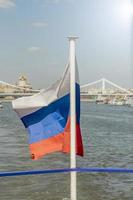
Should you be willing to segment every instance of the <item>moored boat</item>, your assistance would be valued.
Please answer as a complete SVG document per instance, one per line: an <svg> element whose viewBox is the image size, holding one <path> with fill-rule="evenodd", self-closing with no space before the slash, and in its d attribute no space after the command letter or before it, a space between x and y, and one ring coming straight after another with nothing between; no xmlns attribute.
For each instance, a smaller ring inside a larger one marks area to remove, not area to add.
<svg viewBox="0 0 133 200"><path fill-rule="evenodd" d="M113 99L109 101L108 100L108 104L113 105L117 105L121 106L124 105L124 101L115 99Z"/></svg>

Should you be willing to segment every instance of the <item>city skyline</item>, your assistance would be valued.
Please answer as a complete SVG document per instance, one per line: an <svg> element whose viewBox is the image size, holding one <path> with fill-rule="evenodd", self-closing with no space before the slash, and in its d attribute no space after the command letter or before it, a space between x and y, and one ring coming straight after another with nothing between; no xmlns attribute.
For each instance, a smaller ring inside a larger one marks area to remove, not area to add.
<svg viewBox="0 0 133 200"><path fill-rule="evenodd" d="M0 41L1 45L0 52L0 80L10 83L16 82L20 74L23 74L27 76L29 81L33 86L35 88L43 88L47 87L58 79L59 79L67 63L69 50L67 36L72 35L77 35L79 38L76 45L76 51L79 68L80 78L81 85L100 79L104 77L124 87L133 87L132 51L132 13L130 12L131 0L99 0L85 0L81 2L80 0L31 0L27 1L19 0L0 0L0 30L1 34Z"/></svg>

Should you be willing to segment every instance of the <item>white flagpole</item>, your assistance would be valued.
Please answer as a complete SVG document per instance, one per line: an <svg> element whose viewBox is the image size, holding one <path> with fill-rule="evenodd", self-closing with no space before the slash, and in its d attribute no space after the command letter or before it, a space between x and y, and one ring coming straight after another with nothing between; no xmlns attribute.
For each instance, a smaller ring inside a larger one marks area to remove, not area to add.
<svg viewBox="0 0 133 200"><path fill-rule="evenodd" d="M76 106L75 99L76 101L75 80L75 48L75 44L77 37L68 37L69 41L69 55L70 73L70 125L71 129L70 144L70 168L76 168ZM71 200L77 200L77 189L76 172L71 172L71 183L70 188L71 196Z"/></svg>

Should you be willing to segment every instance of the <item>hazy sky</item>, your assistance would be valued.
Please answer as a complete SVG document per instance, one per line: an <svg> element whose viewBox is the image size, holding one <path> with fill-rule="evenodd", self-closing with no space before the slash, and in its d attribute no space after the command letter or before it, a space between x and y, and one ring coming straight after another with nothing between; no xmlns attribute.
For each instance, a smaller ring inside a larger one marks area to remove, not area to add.
<svg viewBox="0 0 133 200"><path fill-rule="evenodd" d="M83 84L100 79L104 77L122 86L129 87L133 87L132 52L133 48L132 33L132 23L133 7L130 0L15 0L0 0L0 80L12 83L16 82L20 74L26 75L31 83L36 88L44 88L57 80L63 72L68 59L68 43L67 36L71 35L75 35L79 37L76 47L77 57L79 68L81 85Z"/></svg>

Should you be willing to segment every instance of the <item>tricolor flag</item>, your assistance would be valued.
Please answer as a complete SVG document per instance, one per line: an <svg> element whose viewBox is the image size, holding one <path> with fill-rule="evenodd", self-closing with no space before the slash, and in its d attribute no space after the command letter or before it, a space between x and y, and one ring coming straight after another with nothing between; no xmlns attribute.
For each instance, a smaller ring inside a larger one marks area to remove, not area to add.
<svg viewBox="0 0 133 200"><path fill-rule="evenodd" d="M61 79L47 89L41 90L39 93L29 97L23 97L12 101L13 108L16 112L22 121L29 134L29 146L32 159L38 159L45 155L56 151L60 151L66 153L70 153L70 69L69 65L68 65ZM76 126L76 147L77 155L83 156L83 148L80 127L80 88L79 84L78 71L76 66Z"/></svg>

